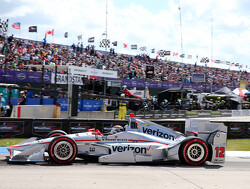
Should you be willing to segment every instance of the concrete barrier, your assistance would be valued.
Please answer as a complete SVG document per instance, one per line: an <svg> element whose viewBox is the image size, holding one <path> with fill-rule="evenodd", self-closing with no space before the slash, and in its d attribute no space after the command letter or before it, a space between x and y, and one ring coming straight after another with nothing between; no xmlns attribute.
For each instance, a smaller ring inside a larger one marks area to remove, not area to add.
<svg viewBox="0 0 250 189"><path fill-rule="evenodd" d="M56 107L55 105L20 105L18 106L14 106L11 114L11 118L54 118ZM59 118L60 116L60 109L59 111Z"/></svg>
<svg viewBox="0 0 250 189"><path fill-rule="evenodd" d="M114 119L115 113L114 111L82 111L78 112L78 115L73 117L74 118L79 118L96 119ZM61 114L60 118L68 118L68 112L62 111Z"/></svg>

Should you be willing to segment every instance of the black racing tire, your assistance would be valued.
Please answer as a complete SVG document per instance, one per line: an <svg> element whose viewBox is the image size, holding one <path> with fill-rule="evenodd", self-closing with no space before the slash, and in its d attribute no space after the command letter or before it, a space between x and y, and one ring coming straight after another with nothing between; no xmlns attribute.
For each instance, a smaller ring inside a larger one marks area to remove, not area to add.
<svg viewBox="0 0 250 189"><path fill-rule="evenodd" d="M69 137L65 136L61 136L54 138L50 143L48 149L48 153L51 161L58 164L68 164L72 162L76 157L77 153L77 146L74 140Z"/></svg>
<svg viewBox="0 0 250 189"><path fill-rule="evenodd" d="M207 144L201 139L199 138L193 138L189 140L184 142L181 146L179 151L179 155L181 163L189 165L193 165L196 166L204 164L208 157L209 152Z"/></svg>
<svg viewBox="0 0 250 189"><path fill-rule="evenodd" d="M46 138L48 138L60 136L67 135L67 133L61 130L56 130L49 132L46 136Z"/></svg>

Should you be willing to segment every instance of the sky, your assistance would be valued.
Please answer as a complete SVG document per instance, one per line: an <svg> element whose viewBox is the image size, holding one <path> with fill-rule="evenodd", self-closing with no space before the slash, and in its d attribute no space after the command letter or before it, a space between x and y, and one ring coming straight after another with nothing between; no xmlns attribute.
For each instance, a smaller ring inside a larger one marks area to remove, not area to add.
<svg viewBox="0 0 250 189"><path fill-rule="evenodd" d="M47 36L47 43L56 43L68 45L76 44L79 42L77 36L82 34L82 41L84 46L88 45L88 38L95 37L95 43L96 49L106 50L103 48L99 47L99 42L106 37L102 35L106 30L107 23L107 38L112 42L117 40L119 46L115 47L115 52L134 55L144 53L149 55L154 58L158 50L163 50L170 51L171 55L164 58L185 63L199 64L201 57L207 57L214 60L227 61L234 63L238 63L243 66L242 69L250 68L250 0L154 0L50 0L0 0L0 20L9 19L9 26L8 35L14 34L14 36L33 40L42 41L46 31L54 29L54 36ZM239 67L226 65L222 63L218 64L210 61L207 66L219 67L238 70ZM28 33L28 27L34 25L38 27L38 33ZM15 22L21 22L21 30L14 29L10 26ZM181 54L185 54L185 58L176 57L172 56L175 51ZM131 45L138 45L138 50L131 50ZM146 46L147 51L140 51L139 48ZM64 38L64 32L68 32L68 38ZM124 48L123 43L129 44L127 48ZM151 49L155 49L155 53L151 53ZM192 55L192 59L187 58L188 55Z"/></svg>

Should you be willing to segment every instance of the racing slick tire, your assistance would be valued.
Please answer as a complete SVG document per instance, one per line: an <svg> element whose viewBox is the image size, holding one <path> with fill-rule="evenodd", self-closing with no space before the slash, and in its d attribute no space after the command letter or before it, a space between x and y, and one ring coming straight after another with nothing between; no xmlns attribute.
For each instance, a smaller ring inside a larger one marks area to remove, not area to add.
<svg viewBox="0 0 250 189"><path fill-rule="evenodd" d="M77 146L74 140L69 137L65 136L61 136L54 138L50 143L48 149L48 153L51 161L55 163L62 164L68 164L72 162L75 158L77 154Z"/></svg>
<svg viewBox="0 0 250 189"><path fill-rule="evenodd" d="M61 130L56 130L49 132L46 136L46 138L48 138L60 136L67 135L67 133Z"/></svg>
<svg viewBox="0 0 250 189"><path fill-rule="evenodd" d="M193 165L196 166L204 164L207 159L209 152L207 144L201 139L199 138L193 138L191 139L186 141L182 144L180 148L179 155L181 163L189 165Z"/></svg>

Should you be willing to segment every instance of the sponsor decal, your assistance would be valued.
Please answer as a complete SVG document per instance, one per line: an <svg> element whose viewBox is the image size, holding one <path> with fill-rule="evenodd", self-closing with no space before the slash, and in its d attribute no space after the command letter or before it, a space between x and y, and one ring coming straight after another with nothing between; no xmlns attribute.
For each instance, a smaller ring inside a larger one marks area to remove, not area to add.
<svg viewBox="0 0 250 189"><path fill-rule="evenodd" d="M157 137L166 139L173 140L174 142L175 138L174 136L167 133L161 132L159 129L155 130L143 127L142 126L143 132L144 133L155 136L157 136Z"/></svg>
<svg viewBox="0 0 250 189"><path fill-rule="evenodd" d="M107 136L103 136L102 139L102 141L128 141L128 139L120 139L116 138L108 139ZM117 136L116 135L116 137L117 137Z"/></svg>
<svg viewBox="0 0 250 189"><path fill-rule="evenodd" d="M26 75L24 73L20 73L16 75L18 79L22 80L26 79Z"/></svg>
<svg viewBox="0 0 250 189"><path fill-rule="evenodd" d="M146 123L140 123L145 126L150 126L150 124Z"/></svg>
<svg viewBox="0 0 250 189"><path fill-rule="evenodd" d="M45 74L44 77L44 81L50 81L50 76Z"/></svg>
<svg viewBox="0 0 250 189"><path fill-rule="evenodd" d="M127 145L128 146L112 146L113 153L114 152L122 152L129 151L133 151L133 153L135 153L146 154L148 150L149 151L151 148L151 144L148 148L144 147L139 147Z"/></svg>

